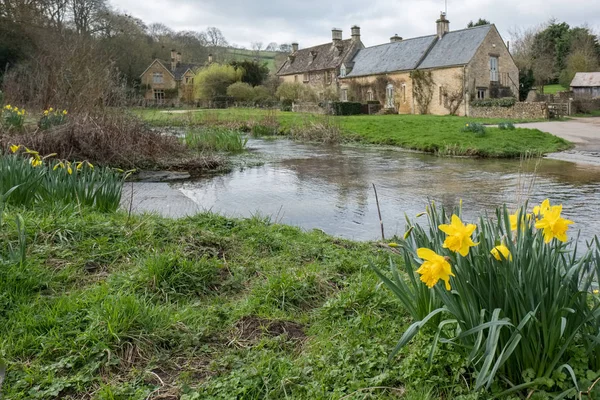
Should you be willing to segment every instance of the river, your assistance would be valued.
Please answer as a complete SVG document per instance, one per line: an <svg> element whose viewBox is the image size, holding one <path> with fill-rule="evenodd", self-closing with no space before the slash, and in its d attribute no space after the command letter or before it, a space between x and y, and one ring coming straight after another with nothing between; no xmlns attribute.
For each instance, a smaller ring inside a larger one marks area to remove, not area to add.
<svg viewBox="0 0 600 400"><path fill-rule="evenodd" d="M552 204L563 204L565 217L577 222L571 229L581 231L582 239L591 239L600 229L600 168L547 159L537 161L455 158L444 158L394 149L351 145L333 146L299 143L287 140L268 140L250 139L248 145L250 150L270 160L261 166L236 170L230 173L170 185L190 199L201 209L236 217L264 216L275 222L298 226L306 230L318 228L329 234L355 240L372 240L380 237L379 219L372 184L376 184L387 238L405 233L405 214L412 218L423 211L430 199L450 209L463 200L463 219L473 223L479 215L505 203L512 209L527 198L532 205L550 197Z"/></svg>

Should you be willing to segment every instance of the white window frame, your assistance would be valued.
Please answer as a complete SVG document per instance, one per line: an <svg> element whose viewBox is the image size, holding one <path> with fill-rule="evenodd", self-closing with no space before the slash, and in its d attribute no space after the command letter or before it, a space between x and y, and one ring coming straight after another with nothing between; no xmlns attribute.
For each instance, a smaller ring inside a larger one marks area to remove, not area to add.
<svg viewBox="0 0 600 400"><path fill-rule="evenodd" d="M372 90L368 90L367 93L367 100L369 101L373 101L374 99L374 94Z"/></svg>
<svg viewBox="0 0 600 400"><path fill-rule="evenodd" d="M341 88L340 100L343 102L347 102L348 100L348 89L344 88L342 90Z"/></svg>
<svg viewBox="0 0 600 400"><path fill-rule="evenodd" d="M153 83L156 84L160 84L164 83L164 79L163 74L162 72L154 72L153 75Z"/></svg>
<svg viewBox="0 0 600 400"><path fill-rule="evenodd" d="M486 98L486 88L477 88L477 98L478 100L482 100Z"/></svg>
<svg viewBox="0 0 600 400"><path fill-rule="evenodd" d="M497 56L490 56L490 81L493 82L498 82L499 80L499 57Z"/></svg>
<svg viewBox="0 0 600 400"><path fill-rule="evenodd" d="M394 91L394 87L391 83L386 86L386 108L394 108L394 95L395 95Z"/></svg>
<svg viewBox="0 0 600 400"><path fill-rule="evenodd" d="M163 103L165 100L165 93L163 89L154 89L153 94L154 100L158 103Z"/></svg>

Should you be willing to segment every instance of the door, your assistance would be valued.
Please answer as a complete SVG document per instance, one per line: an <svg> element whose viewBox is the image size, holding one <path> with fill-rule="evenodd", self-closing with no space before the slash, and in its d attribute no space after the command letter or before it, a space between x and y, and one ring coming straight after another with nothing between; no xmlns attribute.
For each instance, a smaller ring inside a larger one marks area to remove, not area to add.
<svg viewBox="0 0 600 400"><path fill-rule="evenodd" d="M386 88L386 108L394 108L394 88L392 84L388 84Z"/></svg>
<svg viewBox="0 0 600 400"><path fill-rule="evenodd" d="M490 57L490 81L494 82L498 82L498 75L499 77L498 70L498 57Z"/></svg>

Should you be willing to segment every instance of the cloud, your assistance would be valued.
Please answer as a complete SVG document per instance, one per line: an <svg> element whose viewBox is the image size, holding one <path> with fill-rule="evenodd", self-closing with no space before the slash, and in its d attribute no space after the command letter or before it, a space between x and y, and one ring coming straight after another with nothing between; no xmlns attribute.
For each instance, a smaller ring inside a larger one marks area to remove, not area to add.
<svg viewBox="0 0 600 400"><path fill-rule="evenodd" d="M343 28L345 37L350 35L350 27L355 24L361 26L363 42L368 46L387 42L392 35L397 34L405 38L427 35L435 32L435 21L444 7L444 0L371 0L367 3L363 0L278 0L110 0L115 8L140 18L147 23L161 22L175 30L189 30L202 31L211 26L219 27L229 42L249 47L252 42L275 43L287 43L298 41L303 48L330 41L332 27ZM495 0L448 0L448 15L452 30L464 28L470 20L485 18L493 22L507 39L509 31L517 27L526 28L540 25L554 18L574 26L585 25L600 32L600 2L585 0L504 0L500 2Z"/></svg>

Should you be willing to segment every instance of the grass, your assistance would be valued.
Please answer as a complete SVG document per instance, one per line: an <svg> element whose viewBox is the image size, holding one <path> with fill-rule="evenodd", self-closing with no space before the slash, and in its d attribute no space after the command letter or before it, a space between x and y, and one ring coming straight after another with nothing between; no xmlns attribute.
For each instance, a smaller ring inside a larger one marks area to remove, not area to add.
<svg viewBox="0 0 600 400"><path fill-rule="evenodd" d="M553 135L532 129L519 128L509 131L496 128L487 128L487 134L482 138L470 133L460 132L466 123L497 124L501 122L523 122L522 120L486 119L468 119L463 117L418 115L382 115L380 116L359 116L329 117L341 131L341 138L346 141L354 141L368 144L389 145L444 155L457 155L506 158L517 157L525 153L542 154L564 150L571 147L570 143ZM170 113L144 109L132 111L148 122L157 126L181 126L198 124L211 126L218 125L248 129L265 117L268 111L252 109L202 110L183 113ZM328 117L288 112L276 112L275 116L282 132L288 133L311 122L318 124Z"/></svg>
<svg viewBox="0 0 600 400"><path fill-rule="evenodd" d="M244 151L248 140L241 132L231 129L214 127L214 128L191 129L187 131L183 140L187 147L197 151L220 152L239 153Z"/></svg>
<svg viewBox="0 0 600 400"><path fill-rule="evenodd" d="M543 89L543 94L555 94L560 91L564 91L569 89L567 88L566 88L559 84L554 84L552 85L545 85Z"/></svg>
<svg viewBox="0 0 600 400"><path fill-rule="evenodd" d="M579 117L583 118L590 117L600 117L600 110L594 110L589 113L583 114L577 114L573 116L575 117Z"/></svg>
<svg viewBox="0 0 600 400"><path fill-rule="evenodd" d="M28 237L27 261L24 265L4 263L0 270L0 358L8 367L2 393L9 399L140 399L163 398L202 399L242 398L247 399L393 399L406 390L406 398L425 398L425 387L456 397L469 391L460 373L461 359L441 351L436 354L433 368L426 367L431 336L422 335L391 364L386 358L410 320L406 313L368 267L369 260L384 265L388 255L372 244L340 240L316 231L304 233L296 228L271 224L265 219L234 220L208 213L174 221L150 215L128 217L125 213L106 214L66 207L58 213L42 208L31 210L13 207L7 210L5 221L12 221L17 213L23 216ZM0 241L17 242L19 234L13 223L0 229Z"/></svg>

